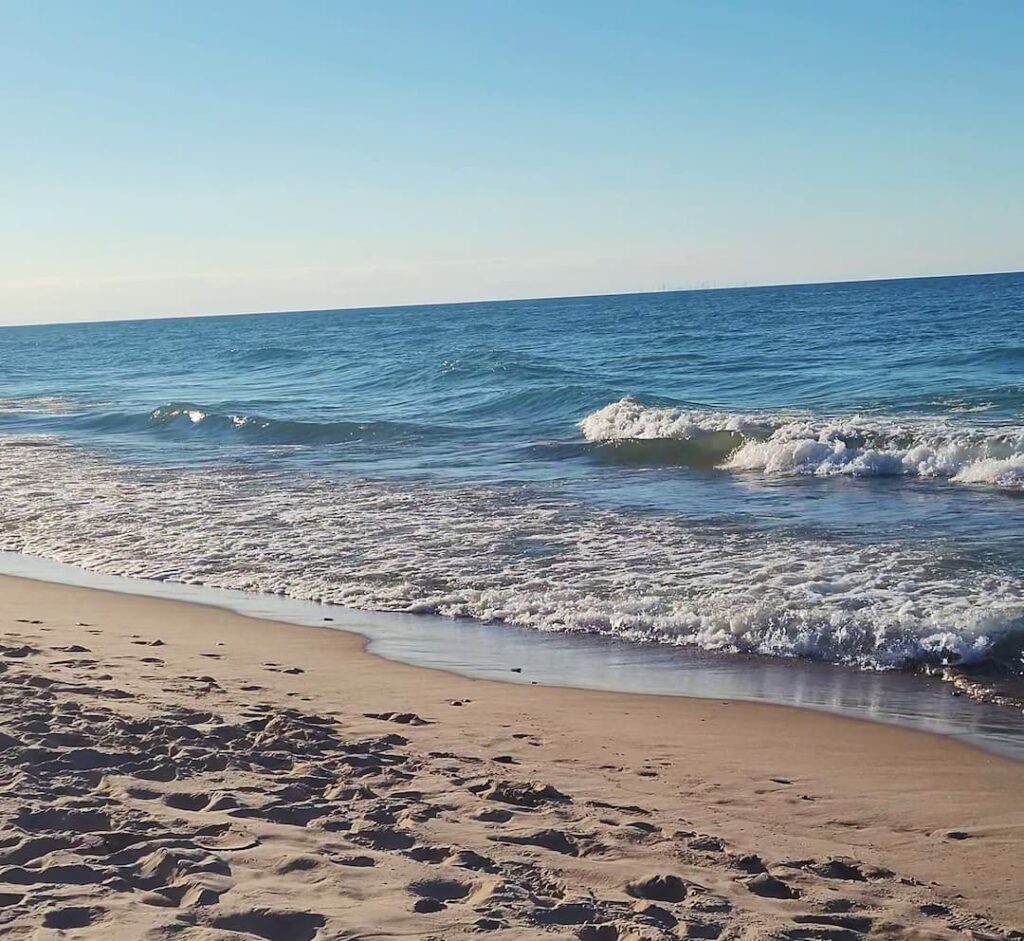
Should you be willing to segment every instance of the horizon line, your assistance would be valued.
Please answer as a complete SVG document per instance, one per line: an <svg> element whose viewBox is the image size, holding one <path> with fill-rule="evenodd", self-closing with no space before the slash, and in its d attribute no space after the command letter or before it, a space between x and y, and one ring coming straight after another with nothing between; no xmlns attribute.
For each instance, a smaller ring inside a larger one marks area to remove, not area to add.
<svg viewBox="0 0 1024 941"><path fill-rule="evenodd" d="M93 324L117 324L153 321L164 321L329 313L375 312L395 310L523 303L564 300L574 300L671 294L692 294L725 291L761 290L771 288L861 284L950 279L972 277L991 277L1024 274L1024 269L996 271L964 272L930 275L906 275L894 277L788 282L771 282L756 284L740 284L671 289L626 291L592 294L546 295L509 298L486 298L457 301L440 301L344 307L246 311L231 311L215 313L169 314L156 314L133 317L49 321L0 324L0 329L14 329L26 327L54 327Z"/></svg>

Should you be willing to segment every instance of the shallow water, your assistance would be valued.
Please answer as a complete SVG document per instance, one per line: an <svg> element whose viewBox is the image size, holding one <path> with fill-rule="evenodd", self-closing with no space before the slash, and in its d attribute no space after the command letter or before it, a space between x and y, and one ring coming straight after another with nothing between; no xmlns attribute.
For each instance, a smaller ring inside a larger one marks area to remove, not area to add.
<svg viewBox="0 0 1024 941"><path fill-rule="evenodd" d="M15 328L0 330L0 547L110 573L279 594L353 607L458 616L568 633L565 650L578 649L582 633L878 669L958 662L995 676L1024 674L1024 334L1024 275L1010 275L391 309ZM421 620L427 645L439 622Z"/></svg>

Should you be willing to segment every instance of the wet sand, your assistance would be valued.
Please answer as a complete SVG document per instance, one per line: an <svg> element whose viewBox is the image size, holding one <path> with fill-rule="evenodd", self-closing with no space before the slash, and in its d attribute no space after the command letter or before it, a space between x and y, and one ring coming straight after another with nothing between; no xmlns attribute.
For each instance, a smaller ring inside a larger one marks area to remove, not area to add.
<svg viewBox="0 0 1024 941"><path fill-rule="evenodd" d="M253 619L215 608L6 577L0 579L0 741L4 756L0 786L0 931L7 937L243 939L456 938L488 934L497 938L661 939L678 938L808 939L1009 937L1024 925L1024 765L936 735L780 706L507 684L408 666L369 655L355 635Z"/></svg>
<svg viewBox="0 0 1024 941"><path fill-rule="evenodd" d="M1010 757L1024 760L1024 715L1020 709L976 701L937 676L859 670L846 666L799 659L707 651L689 646L634 642L611 636L573 632L547 632L500 623L386 611L367 611L272 595L160 580L104 574L37 557L0 551L0 574L223 608L249 617L351 632L366 638L368 651L386 659L470 677L516 683L633 693L764 702L825 711L941 733Z"/></svg>

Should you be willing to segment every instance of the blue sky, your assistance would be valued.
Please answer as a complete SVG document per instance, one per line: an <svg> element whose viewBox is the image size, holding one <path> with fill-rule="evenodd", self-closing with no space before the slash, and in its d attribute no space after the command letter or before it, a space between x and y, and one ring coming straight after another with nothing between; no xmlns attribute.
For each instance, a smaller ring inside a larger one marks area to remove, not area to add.
<svg viewBox="0 0 1024 941"><path fill-rule="evenodd" d="M1017 2L608 2L480 0L476 2L156 2L152 1L0 2L0 323L315 308L1021 269L1024 260L1024 4Z"/></svg>

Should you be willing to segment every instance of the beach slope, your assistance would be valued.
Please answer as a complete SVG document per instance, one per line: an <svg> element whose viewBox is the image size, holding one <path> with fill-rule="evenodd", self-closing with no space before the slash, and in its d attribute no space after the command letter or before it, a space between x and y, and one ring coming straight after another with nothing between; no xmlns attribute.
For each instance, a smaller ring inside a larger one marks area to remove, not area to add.
<svg viewBox="0 0 1024 941"><path fill-rule="evenodd" d="M392 663L368 654L352 634L250 619L218 609L5 577L0 580L0 934L7 938L204 939L507 938L652 939L1010 938L1024 925L1024 765L943 738L811 712L757 704L581 691L483 681Z"/></svg>

